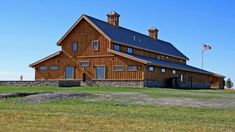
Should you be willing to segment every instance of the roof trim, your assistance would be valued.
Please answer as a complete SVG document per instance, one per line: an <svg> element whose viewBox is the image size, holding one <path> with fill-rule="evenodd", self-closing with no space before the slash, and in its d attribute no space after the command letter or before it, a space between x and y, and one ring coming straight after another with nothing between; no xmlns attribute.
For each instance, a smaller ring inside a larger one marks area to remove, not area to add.
<svg viewBox="0 0 235 132"><path fill-rule="evenodd" d="M61 43L68 35L78 24L82 19L85 19L88 23L92 25L92 27L94 27L97 31L103 35L110 41L111 41L111 38L108 36L101 30L91 21L90 22L89 18L85 17L87 16L83 14L72 26L72 27L69 28L69 29L62 37L57 43L58 47Z"/></svg>
<svg viewBox="0 0 235 132"><path fill-rule="evenodd" d="M111 40L111 42L126 46L127 46L139 49L144 50L151 52L165 55L177 58L185 60L189 60L189 58L185 58L181 57L168 54L162 52L158 52L153 50L148 49L136 46L128 45L130 44L122 43L117 41Z"/></svg>
<svg viewBox="0 0 235 132"><path fill-rule="evenodd" d="M151 63L151 62L138 58L124 53L116 51L111 49L107 49L108 52L121 56L135 61L145 64L147 64Z"/></svg>
<svg viewBox="0 0 235 132"><path fill-rule="evenodd" d="M47 60L59 55L61 52L62 51L59 51L46 57L33 63L28 66L30 67L34 67L39 64Z"/></svg>

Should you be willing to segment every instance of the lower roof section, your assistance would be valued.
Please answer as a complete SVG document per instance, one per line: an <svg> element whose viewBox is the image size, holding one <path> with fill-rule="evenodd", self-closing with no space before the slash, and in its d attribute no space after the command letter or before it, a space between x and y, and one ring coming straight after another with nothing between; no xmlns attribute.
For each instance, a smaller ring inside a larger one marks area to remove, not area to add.
<svg viewBox="0 0 235 132"><path fill-rule="evenodd" d="M115 51L111 49L108 50L108 51L117 55L119 55L127 58L131 58L133 60L138 60L138 62L142 61L142 63L152 65L163 67L175 69L186 71L188 71L198 73L206 74L219 77L225 78L226 77L212 72L211 72L201 69L185 64L174 63L172 62L156 59L148 57L141 56L139 55L129 54L117 51Z"/></svg>
<svg viewBox="0 0 235 132"><path fill-rule="evenodd" d="M57 52L52 54L48 56L33 63L28 66L33 67L37 66L36 65L41 63L56 56L60 54L62 52L60 51Z"/></svg>

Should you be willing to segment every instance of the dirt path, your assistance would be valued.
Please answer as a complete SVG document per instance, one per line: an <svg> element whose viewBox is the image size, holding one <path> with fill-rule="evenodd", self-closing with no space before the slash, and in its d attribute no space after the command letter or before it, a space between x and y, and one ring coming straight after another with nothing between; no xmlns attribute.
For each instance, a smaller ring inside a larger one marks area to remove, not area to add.
<svg viewBox="0 0 235 132"><path fill-rule="evenodd" d="M124 104L143 105L152 105L157 104L161 105L180 106L202 107L235 107L235 99L229 99L223 98L215 99L201 100L189 98L183 98L169 97L155 98L151 97L146 94L142 93L124 92L111 92L113 93L108 93L102 94L104 93L97 94L97 96L89 101L107 101Z"/></svg>
<svg viewBox="0 0 235 132"><path fill-rule="evenodd" d="M195 98L191 98L163 97L159 97L157 98L151 97L145 93L131 92L106 92L92 93L96 95L94 96L90 96L92 95L88 92L56 92L42 93L38 92L40 93L6 93L0 94L0 100L1 98L12 97L21 97L11 100L12 103L34 103L32 104L47 102L55 100L60 100L74 98L79 98L83 100L95 102L98 101L104 101L121 104L136 105L160 105L181 106L202 107L235 107L235 98L216 98L204 100L194 99ZM90 97L88 98L81 98L83 97Z"/></svg>

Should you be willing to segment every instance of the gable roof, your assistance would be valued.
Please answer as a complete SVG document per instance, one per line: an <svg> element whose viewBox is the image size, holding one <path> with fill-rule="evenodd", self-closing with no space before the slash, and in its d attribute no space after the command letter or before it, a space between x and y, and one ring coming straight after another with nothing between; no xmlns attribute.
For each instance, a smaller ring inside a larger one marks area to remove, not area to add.
<svg viewBox="0 0 235 132"><path fill-rule="evenodd" d="M36 65L41 63L47 60L59 55L62 51L58 51L58 52L52 54L40 60L36 61L36 62L29 65L29 67L35 67Z"/></svg>
<svg viewBox="0 0 235 132"><path fill-rule="evenodd" d="M114 26L110 24L109 23L95 18L87 15L82 15L75 23L66 33L57 43L59 45L63 40L72 30L81 20L83 18L89 22L93 27L97 29L100 33L104 35L110 40L115 43L122 44L124 45L142 49L145 50L158 53L183 59L188 60L190 59L186 56L170 43L168 42L157 39L154 39L148 36L134 31L129 29L124 28L120 26Z"/></svg>
<svg viewBox="0 0 235 132"><path fill-rule="evenodd" d="M140 60L138 61L139 63L141 59L142 61L142 63L152 65L163 67L175 69L186 71L188 71L198 73L206 74L224 78L224 76L214 73L201 69L188 65L184 64L175 63L167 61L156 59L148 57L141 56L139 55L129 54L121 52L115 51L111 49L108 50L108 51L117 55L119 55L123 57L130 58L132 58L134 60Z"/></svg>

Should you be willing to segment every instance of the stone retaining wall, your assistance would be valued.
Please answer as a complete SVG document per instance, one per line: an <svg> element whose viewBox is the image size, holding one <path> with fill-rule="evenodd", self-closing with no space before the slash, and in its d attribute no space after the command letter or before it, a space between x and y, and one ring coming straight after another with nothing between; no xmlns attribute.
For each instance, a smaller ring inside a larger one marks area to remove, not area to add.
<svg viewBox="0 0 235 132"><path fill-rule="evenodd" d="M80 86L80 81L64 80L66 81L0 81L0 86L54 86L63 87L76 86Z"/></svg>

